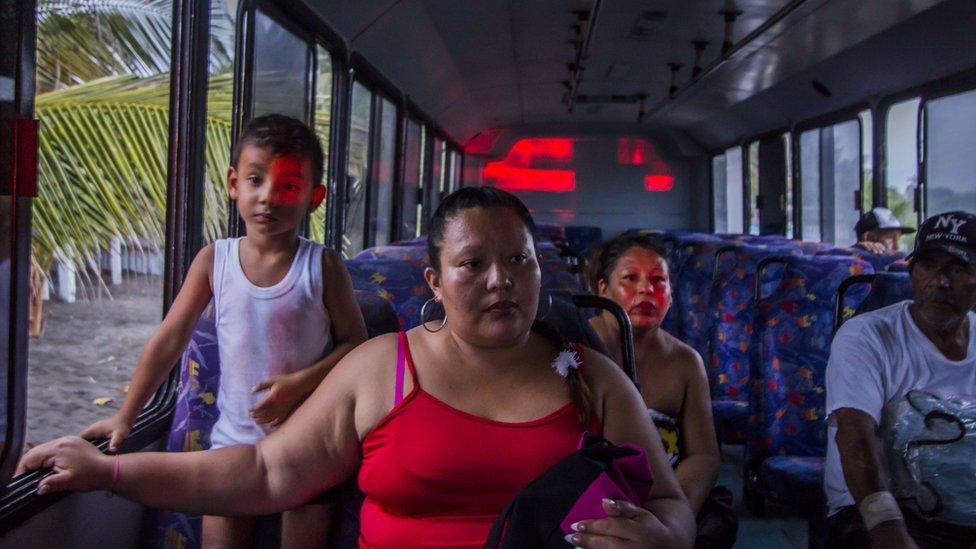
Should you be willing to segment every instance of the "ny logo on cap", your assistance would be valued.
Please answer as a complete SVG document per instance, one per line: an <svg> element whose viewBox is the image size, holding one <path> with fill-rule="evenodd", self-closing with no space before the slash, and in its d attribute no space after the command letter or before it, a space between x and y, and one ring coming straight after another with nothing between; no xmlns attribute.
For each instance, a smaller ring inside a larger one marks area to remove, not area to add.
<svg viewBox="0 0 976 549"><path fill-rule="evenodd" d="M968 222L968 220L956 218L950 215L942 215L937 220L934 229L946 228L950 229L951 234L957 235L960 228Z"/></svg>

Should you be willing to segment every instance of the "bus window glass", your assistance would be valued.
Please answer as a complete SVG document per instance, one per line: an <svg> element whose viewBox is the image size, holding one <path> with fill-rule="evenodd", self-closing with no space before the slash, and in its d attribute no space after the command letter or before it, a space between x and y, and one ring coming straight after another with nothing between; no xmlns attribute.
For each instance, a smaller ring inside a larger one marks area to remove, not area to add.
<svg viewBox="0 0 976 549"><path fill-rule="evenodd" d="M394 180L394 166L396 150L396 136L397 110L395 105L386 99L380 97L381 107L381 120L377 126L379 131L375 170L376 179L373 183L370 220L372 225L373 245L384 245L389 243L392 223L393 188Z"/></svg>
<svg viewBox="0 0 976 549"><path fill-rule="evenodd" d="M446 149L444 140L435 137L433 144L433 150L431 174L431 185L429 190L430 202L429 208L431 213L435 211L440 202L441 197L444 190Z"/></svg>
<svg viewBox="0 0 976 549"><path fill-rule="evenodd" d="M15 249L12 218L14 201L9 195L0 195L0 367L3 374L0 374L0 403L3 407L0 411L0 444L7 445L6 435L8 420L19 421L17 417L8 417L7 413L8 407L7 372L11 371L10 367L11 351L10 345L13 341L10 320L14 315L11 307L12 303L11 296L15 295L12 251ZM32 287L31 298L35 291ZM0 139L6 139L6 136L0 136ZM31 313L35 312L31 306ZM33 298L30 305L34 304Z"/></svg>
<svg viewBox="0 0 976 549"><path fill-rule="evenodd" d="M428 149L429 145L429 133L426 125L421 125L420 130L420 155L418 184L419 188L418 195L422 198L428 185L428 156L430 153ZM418 236L426 231L426 218L424 209L425 205L423 198L416 206L415 226L417 227Z"/></svg>
<svg viewBox="0 0 976 549"><path fill-rule="evenodd" d="M327 49L320 45L316 45L316 73L313 121L313 127L323 148L325 173L328 173L330 128L332 101L332 88L333 80L331 56ZM309 235L312 240L324 244L326 233L326 201L324 200L310 216L309 227ZM324 186L328 181L321 181Z"/></svg>
<svg viewBox="0 0 976 549"><path fill-rule="evenodd" d="M449 191L453 192L459 189L461 185L462 169L463 156L459 151L453 151L452 171L451 184Z"/></svg>
<svg viewBox="0 0 976 549"><path fill-rule="evenodd" d="M861 166L860 153L860 123L855 119L820 129L822 220L823 241L839 246L845 246L857 243L853 228L860 216L860 205L856 200L857 192L860 188Z"/></svg>
<svg viewBox="0 0 976 549"><path fill-rule="evenodd" d="M422 155L421 148L422 138L420 124L407 118L405 128L406 135L403 168L403 179L400 216L400 225L398 237L404 239L410 239L419 235L417 219L418 202L417 198L420 187L421 159Z"/></svg>
<svg viewBox="0 0 976 549"><path fill-rule="evenodd" d="M820 141L819 130L811 130L802 133L800 137L800 171L801 217L802 225L800 229L801 239L809 241L820 241L822 236L821 232L820 185Z"/></svg>
<svg viewBox="0 0 976 549"><path fill-rule="evenodd" d="M784 145L786 170L785 175L786 183L785 190L786 237L790 238L794 238L793 199L792 142L790 133L784 133L782 137Z"/></svg>
<svg viewBox="0 0 976 549"><path fill-rule="evenodd" d="M103 9L100 2L51 2L38 12L35 115L40 122L38 140L38 196L34 202L30 278L30 309L26 421L27 447L64 435L75 434L95 421L112 417L123 401L141 349L161 320L165 243L169 114L169 85L172 8L171 3L146 3L135 16ZM222 186L227 165L227 141L221 144L220 131L229 132L229 106L223 111L215 108L208 122L208 184ZM230 49L211 46L211 74L231 66ZM219 229L210 224L208 238L218 237ZM0 264L4 264L8 250L0 248ZM234 41L228 36L218 42L228 45ZM0 216L1 224L10 218L6 211Z"/></svg>
<svg viewBox="0 0 976 549"><path fill-rule="evenodd" d="M726 175L726 159L725 155L717 155L712 157L712 166L711 171L714 209L713 212L713 222L714 232L719 233L728 233L728 209Z"/></svg>
<svg viewBox="0 0 976 549"><path fill-rule="evenodd" d="M372 93L357 81L352 88L350 129L348 145L348 156L344 218L342 238L342 256L349 259L363 249L366 217L366 196L367 182Z"/></svg>
<svg viewBox="0 0 976 549"><path fill-rule="evenodd" d="M925 215L930 216L949 211L962 210L970 212L976 211L976 186L973 179L976 172L976 127L973 123L976 118L976 90L933 100L925 104L925 197Z"/></svg>
<svg viewBox="0 0 976 549"><path fill-rule="evenodd" d="M741 147L734 147L727 150L725 154L726 160L726 168L727 228L727 233L744 233L744 219L743 194L744 190L743 181L743 153Z"/></svg>
<svg viewBox="0 0 976 549"><path fill-rule="evenodd" d="M748 233L754 235L760 234L760 221L758 204L759 190L759 141L757 140L749 144L747 148L748 159L749 207L749 228Z"/></svg>
<svg viewBox="0 0 976 549"><path fill-rule="evenodd" d="M235 13L230 10L226 1L212 0L210 4L211 21L210 56L208 68L209 78L207 93L206 144L206 184L203 191L204 209L202 242L206 244L227 236L228 206L229 199L225 181L230 159L231 146L234 49Z"/></svg>
<svg viewBox="0 0 976 549"><path fill-rule="evenodd" d="M887 202L887 208L891 210L904 227L917 227L917 215L915 207L915 195L918 179L917 174L918 152L917 140L918 134L918 113L921 101L918 97L891 106L888 110L885 125L885 190ZM900 247L904 250L912 250L914 243L914 234L901 236Z"/></svg>
<svg viewBox="0 0 976 549"><path fill-rule="evenodd" d="M860 205L861 211L866 212L872 209L874 200L873 197L874 179L873 174L873 118L870 110L866 110L859 113L859 119L861 127L861 171L863 184L861 196L862 200Z"/></svg>
<svg viewBox="0 0 976 549"><path fill-rule="evenodd" d="M307 101L309 96L310 48L306 42L284 28L278 23L260 10L257 10L254 25L254 54L252 104L251 116L256 117L265 114L276 113L283 114L307 121L308 115Z"/></svg>

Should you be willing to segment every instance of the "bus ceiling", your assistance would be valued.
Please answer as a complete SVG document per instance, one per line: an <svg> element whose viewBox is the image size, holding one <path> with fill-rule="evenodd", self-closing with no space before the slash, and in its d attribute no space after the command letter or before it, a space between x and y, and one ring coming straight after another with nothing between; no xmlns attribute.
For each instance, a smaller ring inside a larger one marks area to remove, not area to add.
<svg viewBox="0 0 976 549"><path fill-rule="evenodd" d="M304 0L346 42L350 51L362 55L459 142L465 143L487 128L507 128L517 134L524 128L555 124L580 130L611 127L632 133L652 128L680 130L707 150L896 92L976 66L976 51L966 43L976 23L976 10L971 0L908 0L895 2L850 0L735 0L670 3L656 9L639 0L602 1L458 2L447 0L404 1L390 0L352 4Z"/></svg>

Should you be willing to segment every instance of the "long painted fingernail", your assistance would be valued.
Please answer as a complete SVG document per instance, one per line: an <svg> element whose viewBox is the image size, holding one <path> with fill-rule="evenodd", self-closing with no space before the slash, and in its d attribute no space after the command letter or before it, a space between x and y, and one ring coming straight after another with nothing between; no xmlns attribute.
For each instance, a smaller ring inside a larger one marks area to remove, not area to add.
<svg viewBox="0 0 976 549"><path fill-rule="evenodd" d="M603 498L602 501L603 504L614 506L616 505L616 502L614 500L607 498Z"/></svg>
<svg viewBox="0 0 976 549"><path fill-rule="evenodd" d="M37 490L37 495L42 495L46 494L49 490L49 489L48 485L41 485Z"/></svg>
<svg viewBox="0 0 976 549"><path fill-rule="evenodd" d="M568 534L563 538L566 542L574 546L579 544L581 540L580 536L577 534Z"/></svg>
<svg viewBox="0 0 976 549"><path fill-rule="evenodd" d="M578 532L583 532L585 528L584 524L583 524L579 522L576 522L572 524L571 523L570 527L573 531Z"/></svg>

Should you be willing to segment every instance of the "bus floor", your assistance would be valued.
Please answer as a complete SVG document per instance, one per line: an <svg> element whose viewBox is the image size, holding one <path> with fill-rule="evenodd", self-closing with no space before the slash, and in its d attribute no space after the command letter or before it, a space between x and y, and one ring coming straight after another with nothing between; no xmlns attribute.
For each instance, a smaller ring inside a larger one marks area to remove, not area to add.
<svg viewBox="0 0 976 549"><path fill-rule="evenodd" d="M758 516L750 511L743 501L742 487L743 481L744 445L732 445L726 444L721 447L722 461L717 484L726 486L734 494L734 506L739 521L736 548L749 549L804 549L808 547L808 523L806 519L773 509L767 510L763 516Z"/></svg>

